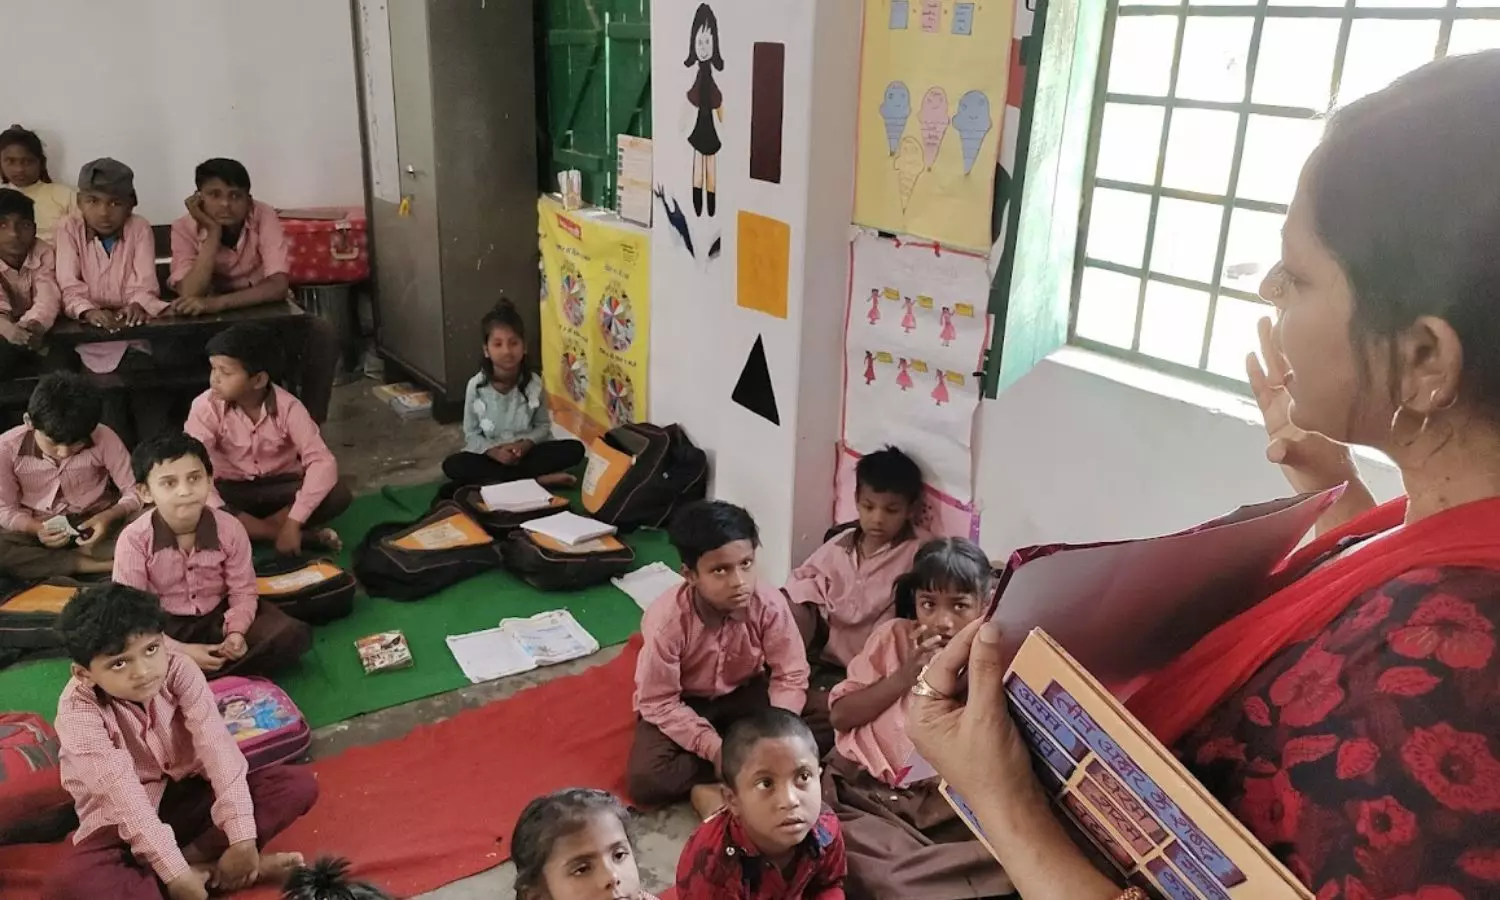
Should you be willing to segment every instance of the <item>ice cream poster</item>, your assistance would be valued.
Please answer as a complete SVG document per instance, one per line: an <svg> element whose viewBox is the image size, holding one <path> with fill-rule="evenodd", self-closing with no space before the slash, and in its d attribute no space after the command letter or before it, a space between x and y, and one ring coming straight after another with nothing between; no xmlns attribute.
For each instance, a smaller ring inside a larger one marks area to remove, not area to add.
<svg viewBox="0 0 1500 900"><path fill-rule="evenodd" d="M866 0L860 95L855 224L935 240L943 244L978 251L989 250L995 171L1001 142L1015 8L1012 0Z"/></svg>
<svg viewBox="0 0 1500 900"><path fill-rule="evenodd" d="M926 242L898 241L862 231L853 241L851 287L845 334L844 444L857 453L867 453L893 442L921 463L929 486L962 506L972 499L972 439L975 413L980 402L980 372L989 335L987 305L990 282L985 258Z"/></svg>

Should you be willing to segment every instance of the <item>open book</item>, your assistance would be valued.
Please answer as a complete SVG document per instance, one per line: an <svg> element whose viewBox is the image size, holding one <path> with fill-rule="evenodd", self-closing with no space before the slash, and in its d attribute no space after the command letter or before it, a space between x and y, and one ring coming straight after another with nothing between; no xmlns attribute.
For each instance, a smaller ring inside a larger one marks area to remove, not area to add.
<svg viewBox="0 0 1500 900"><path fill-rule="evenodd" d="M1024 640L1006 675L1006 690L1012 714L1032 752L1038 774L1075 839L1104 871L1114 871L1155 898L1220 900L1238 898L1261 900L1312 900L1313 895L1160 744L1110 693L1043 631L1035 630ZM963 820L988 847L984 831L963 799L944 782L939 788Z"/></svg>
<svg viewBox="0 0 1500 900"><path fill-rule="evenodd" d="M597 640L582 627L567 610L555 610L538 614L529 618L506 618L497 627L472 633L447 637L446 641L460 667L473 684L589 656L600 649Z"/></svg>

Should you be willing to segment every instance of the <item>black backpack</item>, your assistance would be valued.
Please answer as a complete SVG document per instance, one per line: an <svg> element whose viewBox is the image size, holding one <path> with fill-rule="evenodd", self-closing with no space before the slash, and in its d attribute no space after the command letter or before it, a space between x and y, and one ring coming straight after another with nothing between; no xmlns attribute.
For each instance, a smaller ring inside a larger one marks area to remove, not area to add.
<svg viewBox="0 0 1500 900"><path fill-rule="evenodd" d="M507 569L532 586L544 591L579 590L604 583L628 571L634 565L635 553L631 548L611 535L576 547L570 547L548 537L517 529L507 536L500 545Z"/></svg>
<svg viewBox="0 0 1500 900"><path fill-rule="evenodd" d="M55 628L61 610L81 588L80 583L64 578L55 578L10 593L0 601L0 668L24 659L62 655L62 641Z"/></svg>
<svg viewBox="0 0 1500 900"><path fill-rule="evenodd" d="M292 617L311 625L320 625L351 615L357 588L356 579L327 559L306 560L293 558L278 557L256 565L257 587L260 598L271 603Z"/></svg>
<svg viewBox="0 0 1500 900"><path fill-rule="evenodd" d="M426 516L414 523L384 523L373 527L354 553L354 575L370 595L401 601L419 600L457 583L501 566L502 558L493 537L457 504L446 501L436 504Z"/></svg>
<svg viewBox="0 0 1500 900"><path fill-rule="evenodd" d="M583 506L590 517L626 530L638 527L663 527L677 508L706 496L708 469L706 454L692 443L679 425L660 426L642 423L619 426L594 441L589 450L589 460L582 487Z"/></svg>

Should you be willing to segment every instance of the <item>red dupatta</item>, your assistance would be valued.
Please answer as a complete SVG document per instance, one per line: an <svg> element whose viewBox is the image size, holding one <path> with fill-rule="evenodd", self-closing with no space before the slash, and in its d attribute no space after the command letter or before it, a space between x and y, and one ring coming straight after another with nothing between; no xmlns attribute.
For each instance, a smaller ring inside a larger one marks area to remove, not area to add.
<svg viewBox="0 0 1500 900"><path fill-rule="evenodd" d="M1170 747L1211 711L1241 687L1274 656L1287 647L1311 639L1338 617L1356 598L1414 569L1450 566L1500 569L1500 497L1473 502L1433 515L1380 540L1377 545L1342 556L1282 587L1260 603L1214 630L1132 696L1127 706L1158 739ZM1280 571L1294 573L1310 567L1349 537L1387 532L1403 522L1407 500L1403 497L1372 509L1340 527L1315 539L1287 559Z"/></svg>

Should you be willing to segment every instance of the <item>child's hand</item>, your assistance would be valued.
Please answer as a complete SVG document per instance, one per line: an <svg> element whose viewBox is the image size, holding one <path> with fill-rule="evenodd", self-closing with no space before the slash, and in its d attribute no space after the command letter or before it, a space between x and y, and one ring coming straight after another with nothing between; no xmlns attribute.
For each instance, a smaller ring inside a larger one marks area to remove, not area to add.
<svg viewBox="0 0 1500 900"><path fill-rule="evenodd" d="M911 633L906 658L902 666L902 674L911 684L915 684L921 672L944 643L943 637L922 625L918 625Z"/></svg>
<svg viewBox="0 0 1500 900"><path fill-rule="evenodd" d="M236 661L244 657L249 649L243 635L239 633L232 633L220 644L219 650L223 657Z"/></svg>
<svg viewBox="0 0 1500 900"><path fill-rule="evenodd" d="M207 879L206 875L194 869L190 870L172 881L166 884L167 893L170 900L206 900L209 896L206 883Z"/></svg>
<svg viewBox="0 0 1500 900"><path fill-rule="evenodd" d="M222 230L222 226L209 216L204 208L202 195L196 192L184 200L184 205L191 218L202 227L208 230L210 236L218 237Z"/></svg>
<svg viewBox="0 0 1500 900"><path fill-rule="evenodd" d="M120 320L123 327L128 328L136 327L145 324L150 318L150 314L139 303L132 303L123 310Z"/></svg>
<svg viewBox="0 0 1500 900"><path fill-rule="evenodd" d="M518 461L520 456L517 452L515 443L507 443L492 448L486 453L489 457L503 465L511 465Z"/></svg>
<svg viewBox="0 0 1500 900"><path fill-rule="evenodd" d="M109 331L118 330L117 318L112 311L100 309L91 309L83 315L83 321L89 325Z"/></svg>
<svg viewBox="0 0 1500 900"><path fill-rule="evenodd" d="M275 542L275 549L280 555L293 556L300 555L302 547L302 528L301 524L292 519L288 518L278 532Z"/></svg>
<svg viewBox="0 0 1500 900"><path fill-rule="evenodd" d="M514 459L518 461L526 456L533 447L535 443L526 439L522 439L511 445L513 449Z"/></svg>
<svg viewBox="0 0 1500 900"><path fill-rule="evenodd" d="M25 345L28 349L35 350L41 348L45 335L45 327L34 321L28 322L24 321L17 324L25 339Z"/></svg>
<svg viewBox="0 0 1500 900"><path fill-rule="evenodd" d="M5 318L0 318L0 338L16 346L26 346L29 340L29 333L21 326Z"/></svg>
<svg viewBox="0 0 1500 900"><path fill-rule="evenodd" d="M230 892L246 888L255 882L258 874L260 859L256 843L252 840L232 844L219 859L212 881L216 889L226 892Z"/></svg>
<svg viewBox="0 0 1500 900"><path fill-rule="evenodd" d="M43 546L53 550L67 548L73 540L73 535L66 531L48 529L45 525L37 532L37 538Z"/></svg>
<svg viewBox="0 0 1500 900"><path fill-rule="evenodd" d="M108 533L112 520L108 513L102 513L89 519L78 527L79 534L78 545L80 549L86 549L100 542Z"/></svg>
<svg viewBox="0 0 1500 900"><path fill-rule="evenodd" d="M174 314L185 316L192 316L215 313L220 311L216 302L213 298L199 297L180 297L171 302L170 311Z"/></svg>
<svg viewBox="0 0 1500 900"><path fill-rule="evenodd" d="M202 644L181 644L182 652L189 656L200 669L205 672L215 672L222 668L225 662L224 657L217 652L215 647Z"/></svg>

